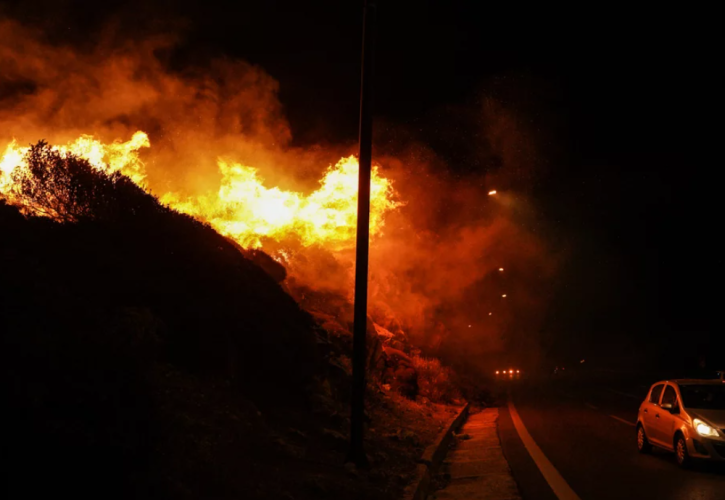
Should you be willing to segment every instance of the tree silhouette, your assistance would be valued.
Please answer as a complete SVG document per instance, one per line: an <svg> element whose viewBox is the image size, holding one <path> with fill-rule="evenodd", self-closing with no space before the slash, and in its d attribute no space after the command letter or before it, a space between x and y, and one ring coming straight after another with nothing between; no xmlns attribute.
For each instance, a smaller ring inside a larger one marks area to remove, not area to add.
<svg viewBox="0 0 725 500"><path fill-rule="evenodd" d="M78 222L86 220L113 220L136 215L149 210L157 211L162 207L155 198L145 192L130 179L119 172L109 173L94 167L86 160L70 153L62 153L51 148L46 141L40 141L31 147L24 157L28 168L18 168L13 173L13 196L30 213L47 217L60 222Z"/></svg>

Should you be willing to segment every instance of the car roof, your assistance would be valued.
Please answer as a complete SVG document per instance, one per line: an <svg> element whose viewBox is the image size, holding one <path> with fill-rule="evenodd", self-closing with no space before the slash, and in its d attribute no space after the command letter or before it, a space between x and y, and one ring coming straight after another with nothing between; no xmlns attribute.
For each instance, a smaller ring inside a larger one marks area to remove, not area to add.
<svg viewBox="0 0 725 500"><path fill-rule="evenodd" d="M669 382L675 383L679 385L721 385L723 382L719 379L678 379L674 380L670 380Z"/></svg>

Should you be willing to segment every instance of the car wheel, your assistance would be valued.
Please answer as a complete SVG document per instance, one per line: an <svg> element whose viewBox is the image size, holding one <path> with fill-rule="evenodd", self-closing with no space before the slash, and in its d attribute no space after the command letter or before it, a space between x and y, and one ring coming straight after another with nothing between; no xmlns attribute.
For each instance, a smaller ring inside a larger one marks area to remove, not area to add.
<svg viewBox="0 0 725 500"><path fill-rule="evenodd" d="M691 465L691 461L684 436L680 434L678 434L675 441L675 452L678 465L683 468L687 468Z"/></svg>
<svg viewBox="0 0 725 500"><path fill-rule="evenodd" d="M650 453L652 450L652 446L648 440L644 429L641 424L637 426L637 448L640 453Z"/></svg>

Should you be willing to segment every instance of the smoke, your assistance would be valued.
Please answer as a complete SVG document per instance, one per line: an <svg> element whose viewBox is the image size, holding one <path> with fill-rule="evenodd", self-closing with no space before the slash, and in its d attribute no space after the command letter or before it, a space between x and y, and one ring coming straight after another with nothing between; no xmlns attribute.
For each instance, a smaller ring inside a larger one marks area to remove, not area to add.
<svg viewBox="0 0 725 500"><path fill-rule="evenodd" d="M377 141L375 154L383 175L391 179L403 205L388 217L383 233L371 242L370 271L370 311L375 320L392 329L403 329L429 351L470 362L487 353L499 353L506 349L533 351L536 347L536 331L546 304L546 283L555 270L555 261L536 229L536 215L523 195L541 163L532 132L514 112L494 97L485 97L478 105L461 112L471 133L462 136L479 169L462 175L413 134L402 132L382 143ZM259 168L268 185L288 189L312 190L323 169L351 151L349 145L292 147L290 127L278 97L279 84L261 68L239 60L215 58L203 65L171 71L164 58L179 40L170 35L131 40L110 36L91 49L81 50L44 41L42 34L11 20L0 20L0 140L28 144L43 138L52 143L64 143L89 133L105 141L128 140L137 129L148 133L152 147L143 152L149 189L157 195L176 191L190 196L219 189L218 157L231 158ZM331 251L318 247L296 248L287 258L291 283L336 293L352 300L354 249ZM266 251L280 250L271 241ZM487 195L492 188L499 190L496 196Z"/></svg>
<svg viewBox="0 0 725 500"><path fill-rule="evenodd" d="M547 284L556 269L556 260L541 237L536 233L538 225L536 213L521 192L515 189L524 166L519 165L512 175L506 172L507 162L484 173L459 176L446 173L445 166L435 159L427 163L390 159L387 163L403 171L394 173L397 188L408 204L390 218L385 237L374 245L371 254L372 295L381 315L390 315L405 324L419 345L455 364L478 368L488 355L498 356L505 352L513 353L522 362L538 350L537 332L547 305ZM491 189L497 189L497 195L487 195Z"/></svg>
<svg viewBox="0 0 725 500"><path fill-rule="evenodd" d="M321 156L318 150L292 151L285 149L292 137L278 97L279 84L263 70L243 61L220 58L210 60L204 67L187 68L176 72L168 70L161 59L178 41L170 35L152 37L141 40L109 39L87 51L44 42L40 33L9 20L1 20L0 25L0 63L3 69L0 84L0 139L16 138L21 145L44 138L53 143L65 143L81 135L91 133L105 142L121 139L127 141L136 130L143 130L149 135L152 146L146 157L149 173L149 184L152 190L205 191L218 182L217 157L238 157L260 168L271 183L284 183L291 178L310 179ZM279 165L284 165L293 175L277 176Z"/></svg>

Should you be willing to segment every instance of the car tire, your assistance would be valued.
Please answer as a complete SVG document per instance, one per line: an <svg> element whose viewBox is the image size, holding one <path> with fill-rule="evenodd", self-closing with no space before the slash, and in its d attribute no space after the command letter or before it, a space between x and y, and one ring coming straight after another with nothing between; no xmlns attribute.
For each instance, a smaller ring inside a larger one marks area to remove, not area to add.
<svg viewBox="0 0 725 500"><path fill-rule="evenodd" d="M645 431L642 425L640 423L637 427L637 447L639 452L645 454L651 453L652 449L652 445L647 438Z"/></svg>
<svg viewBox="0 0 725 500"><path fill-rule="evenodd" d="M674 446L675 450L676 459L679 466L684 469L690 468L692 461L688 451L685 438L682 434L677 434L675 438Z"/></svg>

